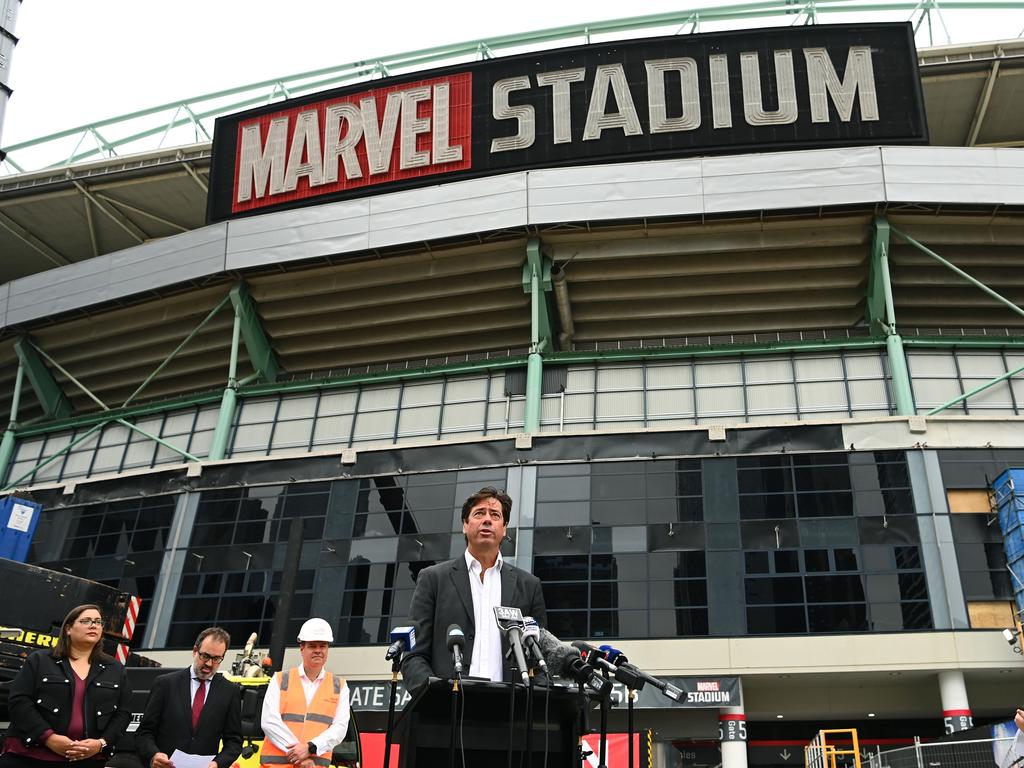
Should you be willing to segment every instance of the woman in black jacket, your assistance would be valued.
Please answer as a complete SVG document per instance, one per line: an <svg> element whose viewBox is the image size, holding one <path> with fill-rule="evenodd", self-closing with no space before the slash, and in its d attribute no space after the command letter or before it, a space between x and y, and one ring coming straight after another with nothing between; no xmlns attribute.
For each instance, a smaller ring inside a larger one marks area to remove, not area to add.
<svg viewBox="0 0 1024 768"><path fill-rule="evenodd" d="M131 718L125 672L122 665L101 651L103 621L98 606L87 604L72 608L63 622L56 646L52 651L37 651L28 658L11 685L8 703L11 721L0 757L0 768L53 768L70 763L91 768L102 766L113 745L125 731Z"/></svg>

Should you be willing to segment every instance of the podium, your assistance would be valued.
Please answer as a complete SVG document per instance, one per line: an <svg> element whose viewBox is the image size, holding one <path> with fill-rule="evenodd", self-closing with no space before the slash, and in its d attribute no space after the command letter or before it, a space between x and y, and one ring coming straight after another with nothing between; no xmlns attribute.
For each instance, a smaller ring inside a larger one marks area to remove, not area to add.
<svg viewBox="0 0 1024 768"><path fill-rule="evenodd" d="M508 752L512 751L512 765L518 768L530 741L530 758L523 760L522 765L539 768L545 765L545 734L547 738L547 767L552 768L579 768L581 727L580 700L576 690L559 687L536 686L531 690L521 685L465 679L460 685L456 727L456 765L462 767L462 758L458 748L464 748L466 768L501 768L507 764ZM399 768L435 768L448 765L451 733L452 681L433 678L406 705L396 725L396 741L400 746ZM526 718L527 700L532 695L532 734L528 740ZM514 694L515 704L511 744L509 738L510 700ZM545 700L547 696L547 719L545 723Z"/></svg>

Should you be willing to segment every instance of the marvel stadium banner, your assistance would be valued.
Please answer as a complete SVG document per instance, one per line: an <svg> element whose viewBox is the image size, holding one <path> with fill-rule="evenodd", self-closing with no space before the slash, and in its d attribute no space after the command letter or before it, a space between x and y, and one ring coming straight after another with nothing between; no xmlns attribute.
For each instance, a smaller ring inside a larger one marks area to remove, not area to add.
<svg viewBox="0 0 1024 768"><path fill-rule="evenodd" d="M679 36L590 45L512 56L368 82L277 103L216 120L207 218L215 222L238 216L523 169L679 157L702 154L875 144L927 143L927 133L912 29L909 23L796 27Z"/></svg>

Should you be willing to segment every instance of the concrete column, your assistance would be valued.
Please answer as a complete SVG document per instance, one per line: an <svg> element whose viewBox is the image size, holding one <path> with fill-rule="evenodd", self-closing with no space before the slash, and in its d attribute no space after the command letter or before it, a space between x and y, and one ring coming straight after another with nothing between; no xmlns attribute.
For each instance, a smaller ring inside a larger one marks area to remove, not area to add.
<svg viewBox="0 0 1024 768"><path fill-rule="evenodd" d="M961 670L947 670L939 672L940 694L946 733L950 734L969 729L974 726L968 700L964 678Z"/></svg>
<svg viewBox="0 0 1024 768"><path fill-rule="evenodd" d="M721 744L722 762L722 768L748 768L746 743L747 739L746 720L743 707L720 707L719 722L719 731Z"/></svg>

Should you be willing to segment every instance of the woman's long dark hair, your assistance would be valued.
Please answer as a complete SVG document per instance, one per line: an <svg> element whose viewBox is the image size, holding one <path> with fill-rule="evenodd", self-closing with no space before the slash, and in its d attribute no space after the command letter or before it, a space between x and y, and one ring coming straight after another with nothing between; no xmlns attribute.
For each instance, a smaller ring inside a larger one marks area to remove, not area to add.
<svg viewBox="0 0 1024 768"><path fill-rule="evenodd" d="M57 643L52 652L53 657L59 659L69 659L71 652L71 644L68 634L68 630L79 618L84 612L91 609L96 611L102 615L100 607L94 604L84 604L72 608L66 616L61 627ZM101 629L101 637L92 650L89 656L90 663L94 663L106 657L102 650L102 626Z"/></svg>

